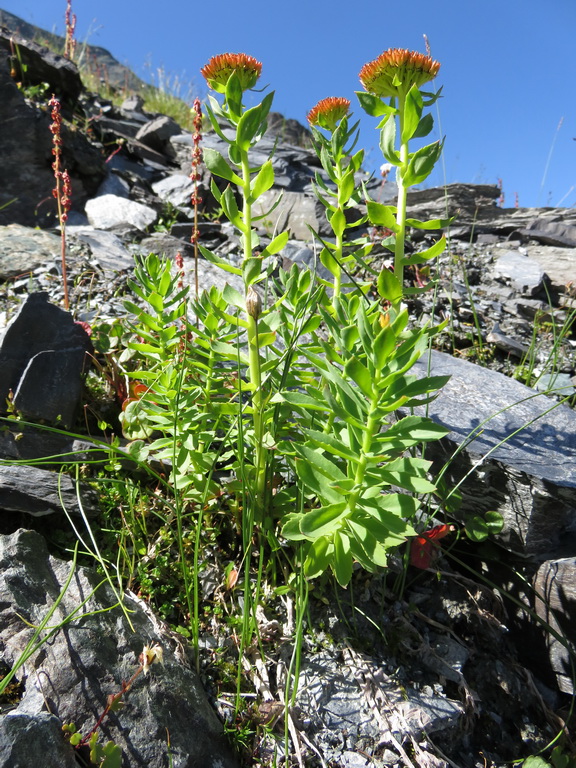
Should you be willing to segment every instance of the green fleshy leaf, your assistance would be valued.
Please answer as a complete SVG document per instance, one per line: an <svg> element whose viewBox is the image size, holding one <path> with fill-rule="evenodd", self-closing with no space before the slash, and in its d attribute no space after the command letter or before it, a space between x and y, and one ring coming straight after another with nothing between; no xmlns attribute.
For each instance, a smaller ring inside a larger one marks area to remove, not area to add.
<svg viewBox="0 0 576 768"><path fill-rule="evenodd" d="M247 355L240 351L240 353L235 345L219 341L212 341L212 347L213 351L224 358L230 360L235 361L239 359L242 365L249 365L249 359Z"/></svg>
<svg viewBox="0 0 576 768"><path fill-rule="evenodd" d="M241 150L246 151L250 148L262 125L262 113L261 104L245 111L240 118L237 125L236 144Z"/></svg>
<svg viewBox="0 0 576 768"><path fill-rule="evenodd" d="M390 270L383 268L378 277L377 286L380 297L389 301L394 304L401 300L403 295L403 287L395 276Z"/></svg>
<svg viewBox="0 0 576 768"><path fill-rule="evenodd" d="M329 407L324 400L319 401L309 395L294 391L285 391L285 392L275 394L269 402L274 403L285 402L294 407L306 411L311 410L325 413L330 411Z"/></svg>
<svg viewBox="0 0 576 768"><path fill-rule="evenodd" d="M442 425L436 423L430 419L413 415L404 417L388 428L386 432L378 436L384 443L390 441L402 438L409 441L405 446L436 440L448 434L450 430Z"/></svg>
<svg viewBox="0 0 576 768"><path fill-rule="evenodd" d="M339 193L339 203L342 207L349 201L355 189L355 183L354 170L352 169L344 175L340 184Z"/></svg>
<svg viewBox="0 0 576 768"><path fill-rule="evenodd" d="M396 344L396 336L390 327L382 328L375 338L373 344L373 358L378 370L382 369L389 358L393 354Z"/></svg>
<svg viewBox="0 0 576 768"><path fill-rule="evenodd" d="M338 277L341 273L341 267L337 260L328 248L323 248L319 256L321 264L335 277Z"/></svg>
<svg viewBox="0 0 576 768"><path fill-rule="evenodd" d="M300 521L302 517L302 513L288 513L282 527L282 534L285 538L293 541L304 540L306 537L300 532Z"/></svg>
<svg viewBox="0 0 576 768"><path fill-rule="evenodd" d="M423 98L423 105L426 107L433 105L441 96L441 93L443 89L443 86L438 89L437 93L431 92L426 92L422 91L421 94Z"/></svg>
<svg viewBox="0 0 576 768"><path fill-rule="evenodd" d="M244 312L245 309L245 297L237 290L228 284L226 284L222 292L222 297L227 305L236 307Z"/></svg>
<svg viewBox="0 0 576 768"><path fill-rule="evenodd" d="M338 466L322 452L316 449L306 445L300 445L296 447L297 453L312 467L315 473L320 474L332 481L339 481L345 478L344 474Z"/></svg>
<svg viewBox="0 0 576 768"><path fill-rule="evenodd" d="M345 501L314 509L302 515L300 522L300 530L303 535L311 539L315 539L321 536L326 536L330 535L340 527L339 523L345 516L347 512L347 505Z"/></svg>
<svg viewBox="0 0 576 768"><path fill-rule="evenodd" d="M470 539L477 542L484 541L488 536L497 534L501 532L504 526L504 518L496 511L489 511L484 514L484 517L477 515L466 521L465 528L466 533Z"/></svg>
<svg viewBox="0 0 576 768"><path fill-rule="evenodd" d="M316 430L306 429L306 434L307 442L311 442L314 446L327 451L332 454L345 459L349 462L356 463L360 462L360 457L358 453L351 450L350 446L341 441L338 437L330 433L321 432Z"/></svg>
<svg viewBox="0 0 576 768"><path fill-rule="evenodd" d="M352 576L353 562L352 554L350 548L350 540L348 535L341 531L337 531L334 535L333 539L334 547L334 560L333 567L336 578L339 584L343 587L347 586Z"/></svg>
<svg viewBox="0 0 576 768"><path fill-rule="evenodd" d="M381 131L380 140L380 144L381 150L386 160L394 165L398 166L401 165L400 157L395 148L396 134L396 120L392 117L386 121Z"/></svg>
<svg viewBox="0 0 576 768"><path fill-rule="evenodd" d="M334 232L335 237L339 239L342 235L346 226L346 220L345 216L343 212L339 207L333 213L329 220L330 220L330 224Z"/></svg>
<svg viewBox="0 0 576 768"><path fill-rule="evenodd" d="M379 496L374 500L366 502L362 499L362 508L369 514L377 519L391 531L397 533L405 531L407 526L406 519L412 518L421 506L421 502L416 498L410 495L402 493L386 493Z"/></svg>
<svg viewBox="0 0 576 768"><path fill-rule="evenodd" d="M446 239L444 235L436 243L426 250L410 255L412 256L407 257L402 260L402 265L411 265L424 263L429 260L438 256L445 251L446 243Z"/></svg>
<svg viewBox="0 0 576 768"><path fill-rule="evenodd" d="M393 115L398 111L387 104L379 97L375 95L361 91L356 93L360 105L367 114L373 117L378 117L386 115Z"/></svg>
<svg viewBox="0 0 576 768"><path fill-rule="evenodd" d="M386 567L387 563L387 556L386 549L382 544L380 540L374 536L370 530L365 526L364 522L350 520L348 526L359 544L361 545L362 549L372 566Z"/></svg>
<svg viewBox="0 0 576 768"><path fill-rule="evenodd" d="M452 224L456 217L451 217L446 219L434 219L423 221L411 218L406 218L406 225L419 230L435 230L447 227Z"/></svg>
<svg viewBox="0 0 576 768"><path fill-rule="evenodd" d="M251 183L250 203L253 203L266 191L272 187L274 183L274 173L272 163L269 159L263 165L256 176Z"/></svg>
<svg viewBox="0 0 576 768"><path fill-rule="evenodd" d="M245 226L243 221L233 192L231 186L228 185L221 198L221 204L225 214L228 219L239 231L244 232Z"/></svg>
<svg viewBox="0 0 576 768"><path fill-rule="evenodd" d="M345 363L345 374L354 381L366 396L366 397L371 398L373 393L373 379L367 367L363 365L357 357L353 357Z"/></svg>
<svg viewBox="0 0 576 768"><path fill-rule="evenodd" d="M242 262L242 275L246 288L258 281L262 274L262 261L261 257L249 257Z"/></svg>
<svg viewBox="0 0 576 768"><path fill-rule="evenodd" d="M215 264L227 272L240 276L242 273L240 268L234 266L228 262L225 261L219 256L203 246L199 244L199 248L204 258L211 263Z"/></svg>
<svg viewBox="0 0 576 768"><path fill-rule="evenodd" d="M215 181L214 175L210 177L210 189L212 194L219 204L221 201L221 196L222 194Z"/></svg>
<svg viewBox="0 0 576 768"><path fill-rule="evenodd" d="M396 233L400 230L396 222L396 216L397 208L394 206L381 204L371 200L367 200L366 202L368 217L371 223L375 226L382 226Z"/></svg>
<svg viewBox="0 0 576 768"><path fill-rule="evenodd" d="M262 252L260 257L265 258L268 256L273 255L281 251L285 246L288 241L289 237L289 232L285 231L276 236Z"/></svg>
<svg viewBox="0 0 576 768"><path fill-rule="evenodd" d="M404 107L404 112L403 127L401 137L402 143L407 143L413 136L420 122L423 107L421 95L416 85L413 85L406 95Z"/></svg>
<svg viewBox="0 0 576 768"><path fill-rule="evenodd" d="M243 92L239 76L233 71L228 80L225 89L225 94L226 104L232 117L236 122L240 119L242 112L242 98Z"/></svg>
<svg viewBox="0 0 576 768"><path fill-rule="evenodd" d="M203 162L211 173L237 185L242 185L242 180L232 169L221 154L212 148L207 147L203 149Z"/></svg>
<svg viewBox="0 0 576 768"><path fill-rule="evenodd" d="M412 136L412 138L423 138L429 135L432 130L434 125L434 121L431 113L428 113L422 117L417 127Z"/></svg>
<svg viewBox="0 0 576 768"><path fill-rule="evenodd" d="M411 156L407 170L403 177L404 185L408 187L421 183L429 176L441 154L444 142L437 141L419 149Z"/></svg>
<svg viewBox="0 0 576 768"><path fill-rule="evenodd" d="M329 566L333 551L333 547L329 537L324 536L316 539L310 545L304 565L304 570L306 578L310 579L319 576L326 571Z"/></svg>

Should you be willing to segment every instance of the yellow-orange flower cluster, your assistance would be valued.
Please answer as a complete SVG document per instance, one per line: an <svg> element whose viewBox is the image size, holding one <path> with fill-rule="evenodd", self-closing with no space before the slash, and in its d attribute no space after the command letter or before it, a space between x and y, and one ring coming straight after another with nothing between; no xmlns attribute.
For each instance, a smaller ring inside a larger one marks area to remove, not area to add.
<svg viewBox="0 0 576 768"><path fill-rule="evenodd" d="M360 80L366 91L380 97L395 97L402 93L406 93L414 84L418 87L432 80L438 73L441 64L429 56L404 49L389 49L383 53L376 59L364 65L359 74Z"/></svg>
<svg viewBox="0 0 576 768"><path fill-rule="evenodd" d="M307 120L311 126L318 126L327 130L334 131L338 123L349 113L350 103L349 99L338 97L328 97L318 102L307 115Z"/></svg>
<svg viewBox="0 0 576 768"><path fill-rule="evenodd" d="M248 90L254 86L260 76L263 64L251 56L241 53L236 54L226 53L212 57L206 65L200 70L210 88L220 93L224 93L227 82L232 74L236 73L239 79L242 91Z"/></svg>

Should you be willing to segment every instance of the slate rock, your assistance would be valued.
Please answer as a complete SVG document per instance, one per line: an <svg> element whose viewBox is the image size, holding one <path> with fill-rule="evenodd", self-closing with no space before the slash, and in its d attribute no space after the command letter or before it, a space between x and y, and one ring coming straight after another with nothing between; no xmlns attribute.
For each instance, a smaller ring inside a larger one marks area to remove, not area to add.
<svg viewBox="0 0 576 768"><path fill-rule="evenodd" d="M499 539L513 551L533 557L537 561L576 554L576 412L499 373L438 352L432 352L430 360L431 375L450 375L451 379L427 408L430 418L450 428L450 433L440 441L427 444L426 457L434 459L436 472L448 463L445 479L449 488L466 478L460 488L463 495L463 506L456 514L463 519L494 509L504 516L505 526ZM425 376L429 362L426 356L416 364L414 372Z"/></svg>
<svg viewBox="0 0 576 768"><path fill-rule="evenodd" d="M520 233L531 239L535 239L544 244L555 246L562 246L570 248L576 248L576 226L565 223L561 221L557 222L537 218L525 229L520 230Z"/></svg>
<svg viewBox="0 0 576 768"><path fill-rule="evenodd" d="M308 149L312 149L312 135L310 130L294 119L286 118L281 114L277 112L272 111L267 115L268 128L267 135L277 137L280 143L287 144Z"/></svg>
<svg viewBox="0 0 576 768"><path fill-rule="evenodd" d="M21 512L37 517L57 513L65 513L78 516L82 513L89 517L94 517L99 512L97 498L91 489L84 485L80 488L81 508L79 504L76 485L69 476L37 467L20 465L0 465L0 511Z"/></svg>
<svg viewBox="0 0 576 768"><path fill-rule="evenodd" d="M125 198L130 198L130 185L122 177L115 173L110 173L104 180L97 190L97 196L101 196L110 194Z"/></svg>
<svg viewBox="0 0 576 768"><path fill-rule="evenodd" d="M156 211L148 206L116 195L107 194L89 200L86 204L86 214L91 225L98 229L109 230L117 226L128 225L139 230L144 230L158 219Z"/></svg>
<svg viewBox="0 0 576 768"><path fill-rule="evenodd" d="M154 192L163 200L170 203L175 206L190 206L191 196L194 189L194 184L188 175L181 174L172 174L157 182L152 185Z"/></svg>
<svg viewBox="0 0 576 768"><path fill-rule="evenodd" d="M357 742L379 745L390 743L391 733L400 742L411 735L417 738L455 727L464 713L462 705L457 701L417 690L411 686L402 687L387 674L380 663L366 655L346 652L344 659L338 659L327 650L303 657L296 699L297 705L310 721L307 731L326 759L340 764L342 742L356 755L359 751L354 748Z"/></svg>
<svg viewBox="0 0 576 768"><path fill-rule="evenodd" d="M80 242L88 246L95 262L105 271L119 271L131 269L134 265L134 260L132 255L125 247L120 237L113 232L101 230L88 226L67 227L67 233L71 240Z"/></svg>
<svg viewBox="0 0 576 768"><path fill-rule="evenodd" d="M7 226L0 226L0 280L4 281L33 272L37 268L60 259L61 247L61 241L60 237L45 231L23 226L19 224L11 224Z"/></svg>
<svg viewBox="0 0 576 768"><path fill-rule="evenodd" d="M266 229L269 233L289 230L292 238L302 241L309 241L313 238L309 227L322 234L329 234L323 208L319 211L318 200L312 195L307 195L297 191L283 190L282 198L274 210L270 210L279 198L280 190L276 188L272 188L261 195L252 207L255 216L266 214L265 218L258 222L258 227Z"/></svg>
<svg viewBox="0 0 576 768"><path fill-rule="evenodd" d="M559 247L526 244L525 249L527 254L530 259L537 262L550 279L554 292L563 293L567 291L567 286L576 284L576 249Z"/></svg>
<svg viewBox="0 0 576 768"><path fill-rule="evenodd" d="M175 156L175 153L171 146L169 141L171 137L180 134L182 131L179 125L173 118L161 115L146 123L139 129L136 135L136 139L147 146L161 153L171 156Z"/></svg>
<svg viewBox="0 0 576 768"><path fill-rule="evenodd" d="M515 288L523 295L530 297L534 297L540 295L544 292L544 287L550 283L549 279L536 260L531 259L527 256L516 251L509 250L498 258L494 266L494 271L498 274L509 278L512 282Z"/></svg>
<svg viewBox="0 0 576 768"><path fill-rule="evenodd" d="M117 693L138 667L138 657L145 645L162 645L165 665L153 665L148 676L140 675L125 698L125 708L106 719L100 730L103 740L112 740L122 748L124 768L165 768L168 761L166 736L169 732L173 768L236 768L219 720L207 700L199 680L178 649L178 645L136 597L124 596L125 613L118 604L118 597L97 572L78 566L66 591L64 585L70 573L71 564L49 556L44 539L36 532L20 530L11 535L0 537L0 638L5 662L13 667L37 626L60 596L60 603L50 620L51 628L69 617L65 628L54 633L20 669L17 677L24 685L23 697L13 712L0 718L0 732L10 732L10 719L24 713L39 725L46 717L46 706L63 723L73 722L83 733L90 730L105 707L108 695ZM14 763L3 763L0 768L14 768ZM41 759L31 765L47 765Z"/></svg>
<svg viewBox="0 0 576 768"><path fill-rule="evenodd" d="M83 87L81 79L76 65L68 59L29 39L25 38L18 33L10 32L5 28L0 28L0 49L10 54L17 46L18 54L15 63L17 74L21 81L27 85L37 85L48 82L50 92L72 105L78 100Z"/></svg>
<svg viewBox="0 0 576 768"><path fill-rule="evenodd" d="M32 226L48 226L56 222L56 204L53 198L54 179L52 167L52 135L49 128L51 120L49 112L43 111L26 102L10 75L5 55L0 55L0 155L2 159L2 184L0 190L0 224L16 223ZM99 152L80 131L73 131L64 123L62 129L63 149L62 164L71 175L73 209L82 206L87 197L95 192L105 174L104 162Z"/></svg>
<svg viewBox="0 0 576 768"><path fill-rule="evenodd" d="M127 67L121 64L104 48L83 43L82 46L85 58L92 72L99 75L108 88L116 88L123 92L127 90L141 91L148 86ZM15 32L30 40L39 39L47 40L51 47L61 51L64 47L65 37L54 34L27 22L19 17L4 10L0 10L0 24L9 28L10 32Z"/></svg>
<svg viewBox="0 0 576 768"><path fill-rule="evenodd" d="M534 586L536 594L535 609L538 616L551 626L556 633L564 639L564 643L547 631L546 636L549 657L552 668L556 674L559 690L570 694L574 693L573 668L569 647L574 652L574 644L576 637L576 556L541 563L534 580Z"/></svg>
<svg viewBox="0 0 576 768"><path fill-rule="evenodd" d="M28 420L41 420L71 428L81 397L82 375L86 353L92 346L85 330L75 322L69 313L48 302L46 293L40 292L29 295L5 330L0 345L0 409L6 413L6 403L12 392L14 407Z"/></svg>
<svg viewBox="0 0 576 768"><path fill-rule="evenodd" d="M54 715L44 712L34 716L22 713L9 713L0 717L0 768L30 768L30 766L38 766L42 768L78 768L73 748L63 739L61 722Z"/></svg>

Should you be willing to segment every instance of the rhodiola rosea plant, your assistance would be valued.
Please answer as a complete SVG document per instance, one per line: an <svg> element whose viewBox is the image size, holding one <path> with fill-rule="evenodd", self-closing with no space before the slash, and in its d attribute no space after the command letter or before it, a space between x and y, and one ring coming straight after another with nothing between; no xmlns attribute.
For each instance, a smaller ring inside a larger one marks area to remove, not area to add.
<svg viewBox="0 0 576 768"><path fill-rule="evenodd" d="M191 502L215 493L212 476L217 462L233 473L225 491L236 495L245 553L262 537L276 548L278 536L298 542L307 577L314 577L330 567L343 587L350 581L354 561L370 570L385 566L389 551L417 533L411 524L420 505L419 495L435 491L429 463L417 453L425 443L445 435L446 429L408 410L433 398L445 378L418 378L410 372L438 328L410 326L403 295L416 289L404 285L404 266L423 263L443 250L443 239L423 253L405 257L406 227L441 228L446 221L419 222L406 217L406 188L426 179L442 149L439 141L411 152L410 142L431 132L432 118L422 110L435 99L419 89L436 75L439 65L427 56L394 50L365 66L359 76L367 91L359 95L361 106L381 119L381 145L386 159L398 167L398 206L384 206L369 199L357 179L364 153L355 151L356 126L349 127L349 100L326 98L311 111L309 120L324 173L316 176L317 193L333 232L333 238L319 239L320 259L334 277L324 281L307 269L274 275L274 256L285 246L290 233L281 232L262 244L256 224L270 214L255 205L274 184L272 159L256 167L250 156L266 130L273 92L249 109L244 104L244 94L259 82L262 64L246 54L222 54L211 59L202 71L212 92L206 109L213 128L227 146L227 155L205 148L203 158L214 179L211 190L238 234L241 247L235 264L201 246L203 256L243 281L243 293L228 286L221 292L214 288L193 300L157 259L141 265L138 292L150 307L148 312L129 305L137 320L131 349L137 360L130 375L146 384L147 391L128 407L124 422L146 433L154 429L163 434L151 447L172 462L172 483ZM372 246L364 237L351 236L353 228L367 221L392 230L393 272L385 269L371 279L359 278L358 269L368 263ZM366 204L367 216L350 224L346 212L360 203Z"/></svg>

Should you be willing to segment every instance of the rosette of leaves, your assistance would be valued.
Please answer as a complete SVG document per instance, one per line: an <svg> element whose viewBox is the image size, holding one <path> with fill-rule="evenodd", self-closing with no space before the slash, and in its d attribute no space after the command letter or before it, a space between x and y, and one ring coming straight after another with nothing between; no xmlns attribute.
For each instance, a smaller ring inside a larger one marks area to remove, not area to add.
<svg viewBox="0 0 576 768"><path fill-rule="evenodd" d="M426 349L431 335L437 332L436 328L407 329L408 312L383 313L378 303L369 304L360 294L344 294L331 313L323 307L320 311L328 332L328 338L316 337L316 348L304 348L303 353L319 374L320 382L314 380L297 391L285 390L275 398L303 414L300 438L281 442L278 447L292 465L302 496L302 510L286 515L282 533L287 539L303 542L305 547L304 573L311 579L331 567L340 585L346 586L351 578L354 560L369 571L386 565L389 551L417 533L411 523L421 503L417 495L433 492L436 485L427 477L431 463L412 453L415 449L446 434L448 430L427 418L412 414L398 417L398 408L408 409L431 401L449 377L415 377L409 371ZM389 299L385 278L380 278L378 287L382 296Z"/></svg>

